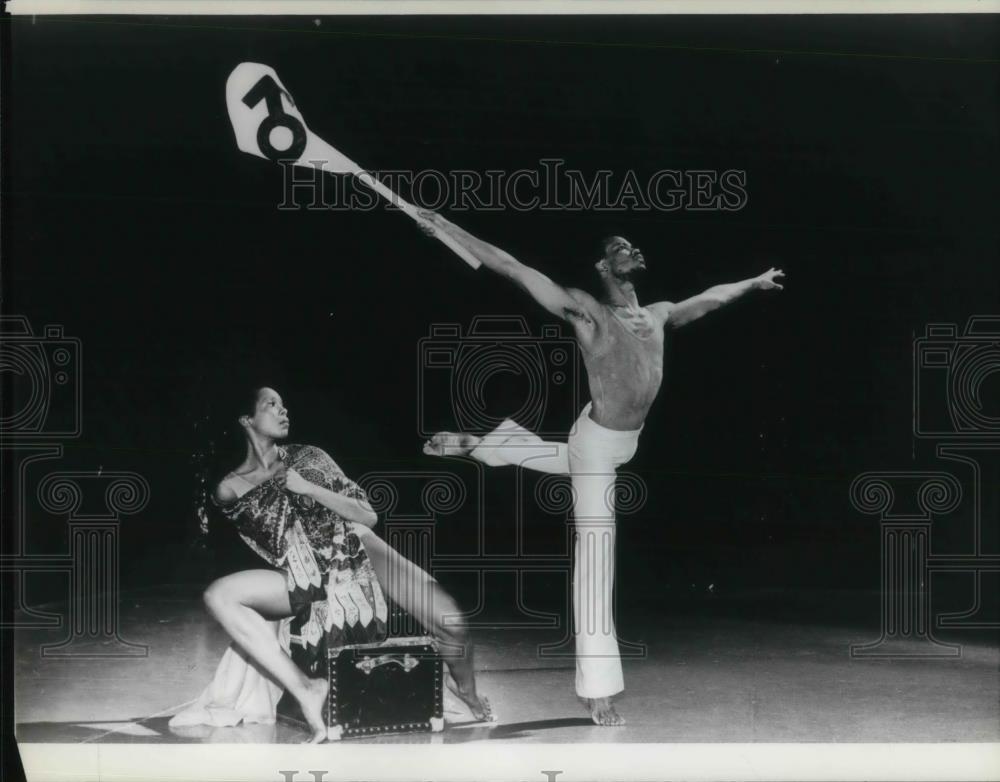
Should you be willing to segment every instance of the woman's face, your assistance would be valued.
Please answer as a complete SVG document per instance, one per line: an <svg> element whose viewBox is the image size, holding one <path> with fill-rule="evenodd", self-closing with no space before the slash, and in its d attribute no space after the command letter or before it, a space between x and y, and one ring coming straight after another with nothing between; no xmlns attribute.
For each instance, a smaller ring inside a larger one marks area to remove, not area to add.
<svg viewBox="0 0 1000 782"><path fill-rule="evenodd" d="M289 428L289 418L280 396L274 389L264 387L258 390L254 414L251 418L248 414L244 419L247 426L261 436L273 439L282 439L288 436Z"/></svg>

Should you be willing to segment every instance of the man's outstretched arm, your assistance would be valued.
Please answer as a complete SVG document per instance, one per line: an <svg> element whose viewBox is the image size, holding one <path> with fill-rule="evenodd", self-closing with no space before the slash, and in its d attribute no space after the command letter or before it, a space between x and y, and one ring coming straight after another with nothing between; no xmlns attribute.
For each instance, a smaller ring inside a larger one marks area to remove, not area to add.
<svg viewBox="0 0 1000 782"><path fill-rule="evenodd" d="M783 286L775 280L785 277L781 270L772 268L759 276L738 282L718 285L708 289L702 293L680 302L660 302L650 305L649 309L664 323L675 328L691 322L714 310L733 302L752 290L782 290Z"/></svg>
<svg viewBox="0 0 1000 782"><path fill-rule="evenodd" d="M552 314L564 319L571 318L588 321L592 319L582 298L587 295L576 291L576 296L569 290L555 283L544 274L522 263L505 251L489 243L479 239L435 212L425 211L419 213L424 220L423 230L431 234L439 230L449 235L469 251L487 268L511 280L533 297L537 302Z"/></svg>

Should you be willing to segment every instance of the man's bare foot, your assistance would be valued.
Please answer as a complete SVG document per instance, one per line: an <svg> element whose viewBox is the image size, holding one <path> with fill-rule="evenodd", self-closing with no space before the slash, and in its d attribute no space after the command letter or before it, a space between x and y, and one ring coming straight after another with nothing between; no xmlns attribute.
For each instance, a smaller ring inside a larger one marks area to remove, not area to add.
<svg viewBox="0 0 1000 782"><path fill-rule="evenodd" d="M477 694L474 688L470 690L459 687L456 681L450 675L445 678L445 683L449 690L464 702L475 719L482 722L498 722L498 717L494 712L488 698Z"/></svg>
<svg viewBox="0 0 1000 782"><path fill-rule="evenodd" d="M327 725L323 715L329 688L329 682L325 679L310 679L307 690L300 703L303 715L313 733L312 737L303 743L315 744L325 741L327 737Z"/></svg>
<svg viewBox="0 0 1000 782"><path fill-rule="evenodd" d="M471 434L461 433L439 432L424 444L423 453L436 456L465 456L479 445L481 438Z"/></svg>
<svg viewBox="0 0 1000 782"><path fill-rule="evenodd" d="M622 716L618 714L609 697L597 698L586 699L587 704L591 714L592 719L594 723L600 726L621 726L625 725L625 720Z"/></svg>

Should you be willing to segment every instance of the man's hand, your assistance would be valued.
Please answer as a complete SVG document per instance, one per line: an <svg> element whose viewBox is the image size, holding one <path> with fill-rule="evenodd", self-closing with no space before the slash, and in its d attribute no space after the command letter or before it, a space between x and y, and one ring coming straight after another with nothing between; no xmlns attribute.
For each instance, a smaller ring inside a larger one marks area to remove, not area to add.
<svg viewBox="0 0 1000 782"><path fill-rule="evenodd" d="M463 247L488 269L511 280L525 291L550 313L564 319L572 317L592 331L594 325L589 309L566 290L535 269L525 265L505 251L474 236L433 210L418 210L418 223L421 229L430 236L445 235ZM578 297L588 297L583 292L577 292Z"/></svg>
<svg viewBox="0 0 1000 782"><path fill-rule="evenodd" d="M421 219L417 221L420 228L426 235L433 237L439 229L447 233L449 228L455 225L435 211L429 210L421 210L417 213Z"/></svg>
<svg viewBox="0 0 1000 782"><path fill-rule="evenodd" d="M420 230L426 235L432 237L435 235L436 231L434 224L435 218L438 217L437 213L426 210L421 210L417 213L421 219L416 222Z"/></svg>
<svg viewBox="0 0 1000 782"><path fill-rule="evenodd" d="M772 268L760 275L756 278L757 286L760 290L783 290L783 285L779 284L776 280L784 277L784 272L778 269Z"/></svg>

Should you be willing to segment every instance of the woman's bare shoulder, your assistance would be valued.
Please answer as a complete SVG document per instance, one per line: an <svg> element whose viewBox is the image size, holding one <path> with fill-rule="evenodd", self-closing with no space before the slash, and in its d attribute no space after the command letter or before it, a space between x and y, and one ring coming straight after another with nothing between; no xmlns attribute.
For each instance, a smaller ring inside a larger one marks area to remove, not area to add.
<svg viewBox="0 0 1000 782"><path fill-rule="evenodd" d="M223 478L216 487L213 495L216 502L221 505L225 505L230 504L239 498L239 494L233 485L237 477L231 473Z"/></svg>

